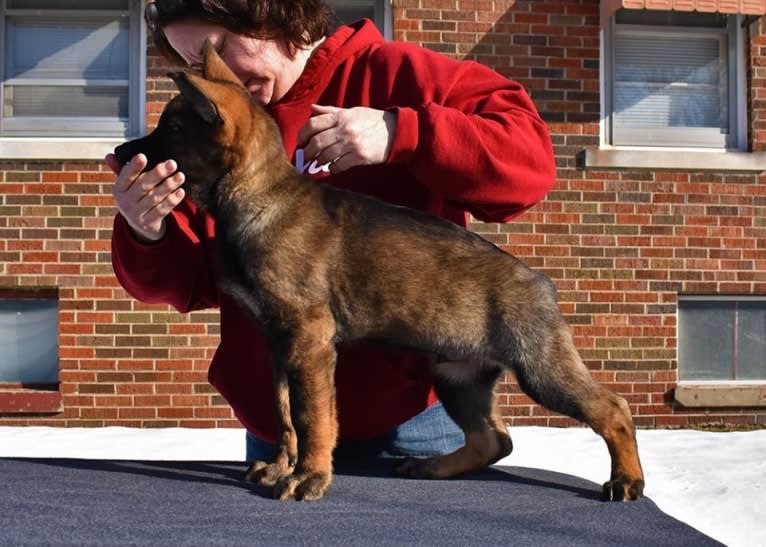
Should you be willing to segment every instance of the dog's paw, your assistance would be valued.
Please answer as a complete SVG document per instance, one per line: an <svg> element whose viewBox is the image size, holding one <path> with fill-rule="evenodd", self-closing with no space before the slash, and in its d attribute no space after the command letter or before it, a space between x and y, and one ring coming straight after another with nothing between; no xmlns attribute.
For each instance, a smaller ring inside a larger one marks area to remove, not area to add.
<svg viewBox="0 0 766 547"><path fill-rule="evenodd" d="M632 501L643 497L644 481L640 479L629 479L625 477L618 477L606 482L603 486L603 496L605 501Z"/></svg>
<svg viewBox="0 0 766 547"><path fill-rule="evenodd" d="M312 501L317 500L323 497L329 488L331 481L331 473L300 473L281 478L277 483L274 489L274 497L282 501L291 500L297 500Z"/></svg>
<svg viewBox="0 0 766 547"><path fill-rule="evenodd" d="M440 478L441 476L439 462L438 458L406 458L401 463L396 466L395 471L397 475L409 478L427 479Z"/></svg>
<svg viewBox="0 0 766 547"><path fill-rule="evenodd" d="M276 463L269 463L261 461L255 461L250 467L245 474L245 480L267 486L275 486L280 479L290 475L292 469Z"/></svg>

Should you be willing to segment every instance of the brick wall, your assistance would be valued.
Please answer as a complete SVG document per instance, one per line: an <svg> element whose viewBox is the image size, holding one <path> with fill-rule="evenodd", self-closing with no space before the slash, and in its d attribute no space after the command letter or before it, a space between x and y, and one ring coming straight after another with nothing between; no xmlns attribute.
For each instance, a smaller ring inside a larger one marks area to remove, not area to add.
<svg viewBox="0 0 766 547"><path fill-rule="evenodd" d="M230 411L206 382L207 366L217 339L217 313L179 314L160 306L145 306L129 298L117 283L110 262L110 234L115 210L110 191L113 175L97 162L25 162L0 160L2 191L0 198L0 287L58 287L61 402L51 398L45 389L12 390L5 385L3 402L17 411L36 411L40 414L6 414L0 423L26 423L88 426L110 424L137 426L232 425ZM58 405L64 411L54 412Z"/></svg>
<svg viewBox="0 0 766 547"><path fill-rule="evenodd" d="M549 126L556 150L558 185L545 201L508 225L473 224L473 229L552 277L559 289L561 307L569 319L581 354L595 376L628 399L638 426L686 426L705 423L766 424L766 410L683 409L672 401L676 380L676 303L678 294L766 294L766 177L751 174L627 169L577 170L575 157L584 147L599 145L599 1L546 2L503 2L440 0L395 1L394 20L405 19L395 32L396 39L418 42L453 56L476 59L525 85ZM750 40L751 88L751 149L764 150L764 136L764 36ZM534 405L510 379L500 387L502 409L512 424L559 425L574 423Z"/></svg>
<svg viewBox="0 0 766 547"><path fill-rule="evenodd" d="M764 409L683 409L672 403L676 374L676 302L678 293L766 294L766 180L763 176L737 173L630 170L577 170L575 157L585 147L599 144L599 3L595 1L538 2L524 1L394 0L394 39L419 43L452 56L477 60L526 85L548 123L557 149L558 185L545 201L509 225L473 224L473 229L550 275L559 287L561 306L572 324L577 344L593 374L629 400L639 426L684 426L703 423L766 424ZM218 338L216 311L181 315L164 306L148 306L135 302L119 287L110 269L109 239L114 209L109 191L113 176L98 162L24 162L0 159L0 287L33 286L58 287L60 305L61 401L51 405L48 391L0 388L0 424L171 426L237 426L228 407L206 382L206 372ZM750 40L750 131L753 150L766 150L766 38L762 32ZM551 414L532 404L510 379L499 387L502 409L511 424L568 425L572 421ZM152 127L175 87L164 76L167 67L149 50L147 121ZM17 413L3 413L3 394L11 392Z"/></svg>

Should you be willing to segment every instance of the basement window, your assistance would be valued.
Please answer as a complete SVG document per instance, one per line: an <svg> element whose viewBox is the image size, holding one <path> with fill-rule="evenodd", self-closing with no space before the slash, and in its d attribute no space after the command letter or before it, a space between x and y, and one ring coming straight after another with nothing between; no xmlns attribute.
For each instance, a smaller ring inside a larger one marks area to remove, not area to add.
<svg viewBox="0 0 766 547"><path fill-rule="evenodd" d="M33 290L6 290L0 291L0 384L11 384L23 386L48 385L57 384L59 379L58 324L58 299L55 289Z"/></svg>
<svg viewBox="0 0 766 547"><path fill-rule="evenodd" d="M679 301L679 380L684 381L766 381L766 298L748 297L682 297Z"/></svg>
<svg viewBox="0 0 766 547"><path fill-rule="evenodd" d="M766 407L766 297L681 296L678 305L678 360L679 382L675 392L675 399L685 407Z"/></svg>

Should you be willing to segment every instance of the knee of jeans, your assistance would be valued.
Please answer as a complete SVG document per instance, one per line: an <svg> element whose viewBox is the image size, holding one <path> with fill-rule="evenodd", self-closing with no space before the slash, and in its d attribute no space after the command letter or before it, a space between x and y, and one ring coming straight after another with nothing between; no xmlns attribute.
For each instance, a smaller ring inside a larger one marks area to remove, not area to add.
<svg viewBox="0 0 766 547"><path fill-rule="evenodd" d="M391 442L388 450L389 454L400 456L425 457L440 455L453 452L463 446L465 441L463 432L447 414L441 403L437 403L398 427L392 436Z"/></svg>

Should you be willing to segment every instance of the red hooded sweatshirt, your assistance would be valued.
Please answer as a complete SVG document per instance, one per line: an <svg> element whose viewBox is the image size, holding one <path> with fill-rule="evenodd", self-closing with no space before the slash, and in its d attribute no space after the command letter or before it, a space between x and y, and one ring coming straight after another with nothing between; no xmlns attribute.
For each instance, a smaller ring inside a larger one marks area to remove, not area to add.
<svg viewBox="0 0 766 547"><path fill-rule="evenodd" d="M315 51L298 81L281 101L267 108L279 124L287 154L308 177L327 177L329 171L313 164L305 165L301 150L296 153L296 137L309 118L312 104L346 107L364 106L394 111L398 116L390 157L384 165L358 167L328 178L327 182L399 204L433 213L465 226L469 212L483 221L504 222L540 201L554 184L555 168L551 142L545 126L523 87L474 62L459 62L411 44L385 41L372 23L365 21L340 28ZM269 352L256 324L246 317L229 296L218 290L214 222L187 198L168 216L166 236L159 242L144 245L135 239L122 215L116 215L112 241L112 262L119 281L131 295L142 302L170 304L181 312L220 307L221 340L209 370L209 381L231 405L242 424L260 438L273 442L276 432ZM385 434L436 401L425 355L389 347L359 343L339 347L336 378L341 440L363 440Z"/></svg>

